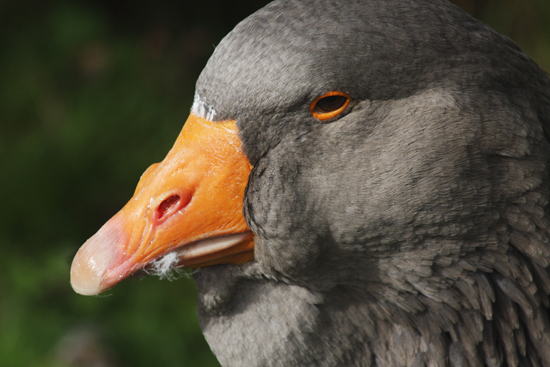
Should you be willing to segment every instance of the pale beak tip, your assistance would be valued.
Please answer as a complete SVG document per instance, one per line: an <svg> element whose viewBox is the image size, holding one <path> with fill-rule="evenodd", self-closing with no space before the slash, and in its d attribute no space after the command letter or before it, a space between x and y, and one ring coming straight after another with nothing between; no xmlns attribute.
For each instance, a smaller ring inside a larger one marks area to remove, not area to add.
<svg viewBox="0 0 550 367"><path fill-rule="evenodd" d="M75 292L84 295L96 295L111 287L104 283L105 276L121 243L121 231L119 226L117 226L115 221L112 220L108 222L80 248L72 262L70 283Z"/></svg>
<svg viewBox="0 0 550 367"><path fill-rule="evenodd" d="M102 289L101 285L102 277L102 266L99 265L95 256L88 256L85 246L78 251L73 261L71 268L71 284L75 292L84 295L95 295L101 293Z"/></svg>
<svg viewBox="0 0 550 367"><path fill-rule="evenodd" d="M101 293L100 279L97 275L92 273L88 267L87 269L85 264L83 267L76 257L72 264L71 271L71 285L74 291L82 295L96 295Z"/></svg>

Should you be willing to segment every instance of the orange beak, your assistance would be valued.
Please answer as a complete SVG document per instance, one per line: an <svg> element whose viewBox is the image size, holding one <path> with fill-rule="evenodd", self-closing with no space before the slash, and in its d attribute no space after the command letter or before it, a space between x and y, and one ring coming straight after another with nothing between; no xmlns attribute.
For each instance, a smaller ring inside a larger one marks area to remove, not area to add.
<svg viewBox="0 0 550 367"><path fill-rule="evenodd" d="M235 121L212 122L192 114L187 121L174 146L163 161L148 168L142 176L132 199L92 237L80 248L73 261L71 269L71 284L76 292L86 295L94 295L110 288L123 279L155 261L164 266L200 267L218 264L241 264L253 260L254 243L253 234L247 226L242 213L243 197L251 167L242 150Z"/></svg>

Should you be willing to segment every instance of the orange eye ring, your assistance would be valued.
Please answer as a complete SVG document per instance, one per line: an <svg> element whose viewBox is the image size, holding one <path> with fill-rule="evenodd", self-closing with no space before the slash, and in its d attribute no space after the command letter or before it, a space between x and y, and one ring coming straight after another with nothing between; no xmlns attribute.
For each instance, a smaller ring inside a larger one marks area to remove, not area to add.
<svg viewBox="0 0 550 367"><path fill-rule="evenodd" d="M334 117L341 113L348 105L350 101L350 96L345 93L337 91L331 91L317 98L311 103L310 108L310 112L312 116L320 120L326 120Z"/></svg>

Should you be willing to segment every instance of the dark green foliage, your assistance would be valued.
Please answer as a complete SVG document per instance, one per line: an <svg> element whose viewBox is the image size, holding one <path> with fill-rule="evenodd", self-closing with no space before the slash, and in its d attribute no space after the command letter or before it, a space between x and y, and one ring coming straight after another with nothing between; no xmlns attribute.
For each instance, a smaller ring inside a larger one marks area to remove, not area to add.
<svg viewBox="0 0 550 367"><path fill-rule="evenodd" d="M162 160L176 138L187 116L192 100L195 80L218 41L239 21L265 3L249 1L162 2L56 1L0 1L0 365L4 367L19 366L87 366L91 363L71 364L66 352L78 349L70 340L80 340L77 335L90 335L99 338L91 355L110 361L112 366L213 366L218 365L201 335L195 313L195 294L193 281L185 278L172 282L149 278L125 281L105 296L85 297L75 294L69 284L70 263L79 246L119 209L130 198L142 172L152 163ZM546 70L550 70L550 4L546 0L469 1L455 1L500 31L510 35Z"/></svg>

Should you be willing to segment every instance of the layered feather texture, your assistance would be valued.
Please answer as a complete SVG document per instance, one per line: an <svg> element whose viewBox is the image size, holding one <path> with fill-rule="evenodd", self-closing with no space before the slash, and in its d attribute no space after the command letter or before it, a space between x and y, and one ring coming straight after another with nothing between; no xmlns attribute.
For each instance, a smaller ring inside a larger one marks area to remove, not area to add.
<svg viewBox="0 0 550 367"><path fill-rule="evenodd" d="M208 106L216 120L236 119L245 152L253 166L244 201L244 215L255 236L255 262L247 265L206 268L194 274L199 291L199 316L206 338L224 366L471 366L550 366L549 274L550 254L549 177L550 83L545 73L513 43L445 1L297 1L277 1L240 23L219 45L196 85L201 106ZM349 107L337 118L321 122L309 114L309 103L322 94L335 90L351 95Z"/></svg>

